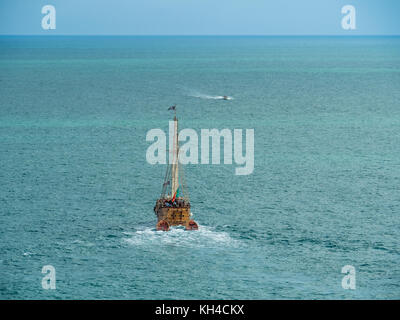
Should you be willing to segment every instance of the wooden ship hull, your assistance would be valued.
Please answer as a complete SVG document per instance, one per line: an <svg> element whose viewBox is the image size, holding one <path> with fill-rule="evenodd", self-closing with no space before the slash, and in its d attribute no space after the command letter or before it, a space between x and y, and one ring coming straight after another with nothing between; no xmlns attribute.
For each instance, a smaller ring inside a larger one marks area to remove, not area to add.
<svg viewBox="0 0 400 320"><path fill-rule="evenodd" d="M188 230L198 230L198 225L191 217L189 196L186 188L182 169L179 165L179 152L178 129L178 122L175 112L174 123L174 146L170 153L172 157L172 163L167 168L167 169L160 198L158 199L154 208L154 211L157 217L157 222L156 229L159 230L168 231L171 226L184 226ZM176 112L175 106L170 108Z"/></svg>
<svg viewBox="0 0 400 320"><path fill-rule="evenodd" d="M187 208L177 208L161 206L159 208L155 210L157 217L158 221L162 220L166 220L169 224L171 226L186 225L187 223L190 219L190 208L186 207Z"/></svg>
<svg viewBox="0 0 400 320"><path fill-rule="evenodd" d="M158 202L155 207L154 210L157 217L157 230L163 230L167 231L171 226L184 226L188 230L194 230L198 229L198 225L195 221L191 219L190 205L181 206L175 207L166 206L165 204ZM182 199L178 199L179 202Z"/></svg>

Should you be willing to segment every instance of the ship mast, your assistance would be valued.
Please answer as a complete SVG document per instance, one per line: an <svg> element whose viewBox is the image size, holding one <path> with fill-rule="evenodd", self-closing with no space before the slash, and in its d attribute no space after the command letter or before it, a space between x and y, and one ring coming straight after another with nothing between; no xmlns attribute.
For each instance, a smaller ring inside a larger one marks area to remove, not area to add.
<svg viewBox="0 0 400 320"><path fill-rule="evenodd" d="M171 197L173 197L175 193L176 193L179 186L179 152L178 131L178 121L176 115L176 109L173 110L175 110L174 123L174 133L173 140L172 161L172 174Z"/></svg>
<svg viewBox="0 0 400 320"><path fill-rule="evenodd" d="M183 167L179 165L179 152L180 152L178 136L178 120L176 114L176 106L172 106L167 110L174 110L173 127L173 131L170 127L170 137L169 144L170 142L169 157L169 164L166 170L164 181L161 193L160 199L172 199L176 194L176 198L183 198L189 204L189 195L187 190L184 176Z"/></svg>

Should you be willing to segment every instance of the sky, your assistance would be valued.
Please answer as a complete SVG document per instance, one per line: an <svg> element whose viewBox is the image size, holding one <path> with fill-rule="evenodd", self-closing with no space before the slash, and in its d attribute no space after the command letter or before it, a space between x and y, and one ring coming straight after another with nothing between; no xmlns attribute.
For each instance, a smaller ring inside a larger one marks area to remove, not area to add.
<svg viewBox="0 0 400 320"><path fill-rule="evenodd" d="M0 0L0 35L400 35L400 0L205 0ZM353 5L356 10L356 30L343 30L341 23L343 16L341 10L344 5ZM42 27L42 18L46 15L41 13L44 5L53 5L56 10L56 29L46 31Z"/></svg>

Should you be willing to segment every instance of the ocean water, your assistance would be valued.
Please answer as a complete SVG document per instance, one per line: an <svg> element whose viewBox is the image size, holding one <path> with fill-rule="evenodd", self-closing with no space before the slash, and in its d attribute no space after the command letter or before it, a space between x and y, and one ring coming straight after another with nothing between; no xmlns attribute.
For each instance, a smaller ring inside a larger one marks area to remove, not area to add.
<svg viewBox="0 0 400 320"><path fill-rule="evenodd" d="M400 294L400 37L38 37L0 37L0 299L400 299ZM195 220L200 224L200 231L190 232L177 228L169 232L156 232L153 206L161 190L166 165L151 165L146 162L146 133L153 128L167 129L172 114L166 108L177 103L180 128L255 129L255 167L252 175L235 176L236 165L189 165L184 168ZM356 268L356 290L343 290L341 269L347 264ZM42 289L42 268L50 264L56 269L56 290ZM219 100L224 94L232 97L229 101Z"/></svg>

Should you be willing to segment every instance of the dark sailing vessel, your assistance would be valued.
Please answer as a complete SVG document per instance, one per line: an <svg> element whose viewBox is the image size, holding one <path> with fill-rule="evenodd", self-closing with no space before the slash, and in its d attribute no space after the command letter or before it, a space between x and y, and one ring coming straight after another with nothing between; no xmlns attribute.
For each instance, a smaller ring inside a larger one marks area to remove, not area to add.
<svg viewBox="0 0 400 320"><path fill-rule="evenodd" d="M191 217L189 195L185 184L183 168L179 164L179 152L178 129L178 121L176 115L176 106L172 106L168 110L175 110L174 123L174 127L173 148L169 150L170 152L170 163L167 168L160 198L156 202L154 210L158 220L156 228L158 230L168 231L171 226L185 226L186 230L198 230L198 225Z"/></svg>

